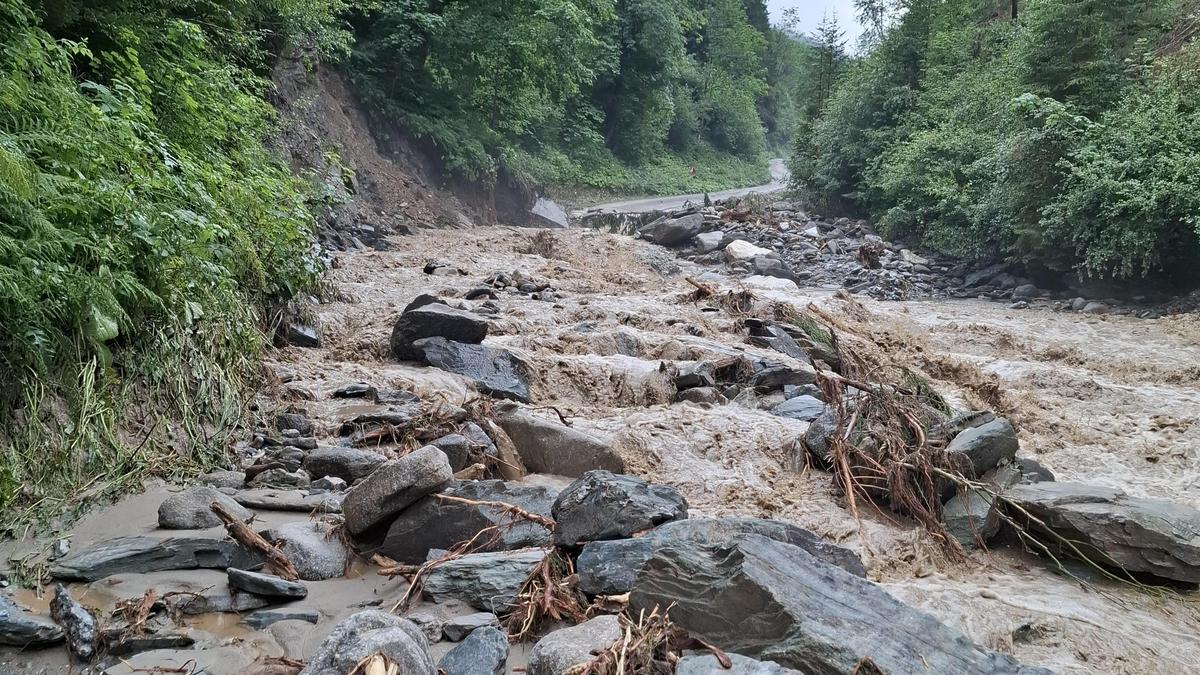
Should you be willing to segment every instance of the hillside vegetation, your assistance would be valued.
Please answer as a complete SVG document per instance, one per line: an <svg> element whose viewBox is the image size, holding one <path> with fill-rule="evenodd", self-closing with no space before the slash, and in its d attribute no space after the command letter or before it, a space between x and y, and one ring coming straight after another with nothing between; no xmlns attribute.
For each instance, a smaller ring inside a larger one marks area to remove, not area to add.
<svg viewBox="0 0 1200 675"><path fill-rule="evenodd" d="M1194 39L1200 29L1196 2L1175 0L901 0L860 0L857 5L868 26L869 51L851 62L838 50L841 67L837 87L822 109L819 121L797 138L791 164L798 186L825 208L877 217L887 235L906 238L942 251L983 260L1000 258L1056 270L1075 269L1086 275L1122 278L1164 273L1179 280L1196 282L1200 248L1200 47Z"/></svg>

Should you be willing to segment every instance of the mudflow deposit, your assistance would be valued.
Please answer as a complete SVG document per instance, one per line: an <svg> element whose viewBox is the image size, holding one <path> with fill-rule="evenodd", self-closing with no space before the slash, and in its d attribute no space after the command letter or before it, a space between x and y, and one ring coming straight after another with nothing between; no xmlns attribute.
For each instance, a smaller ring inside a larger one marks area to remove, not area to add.
<svg viewBox="0 0 1200 675"><path fill-rule="evenodd" d="M1047 293L1005 269L969 270L883 242L862 223L813 221L788 202L633 216L590 217L596 228L539 230L498 227L417 233L335 255L330 296L267 365L272 382L259 399L260 427L248 430L230 469L203 476L188 485L158 485L83 517L64 540L16 543L9 556L45 560L45 584L0 595L0 673L480 674L653 673L1184 673L1200 665L1200 622L1193 599L1200 576L1200 442L1200 324L1194 315L1123 308L1116 303Z"/></svg>

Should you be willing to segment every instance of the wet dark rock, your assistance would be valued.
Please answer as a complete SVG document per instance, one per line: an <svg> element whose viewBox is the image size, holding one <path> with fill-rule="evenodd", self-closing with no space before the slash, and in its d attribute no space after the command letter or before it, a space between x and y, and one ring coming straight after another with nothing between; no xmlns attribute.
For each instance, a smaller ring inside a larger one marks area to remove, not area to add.
<svg viewBox="0 0 1200 675"><path fill-rule="evenodd" d="M1002 461L1012 461L1019 447L1019 441L1013 426L1005 419L999 418L985 424L964 430L954 437L947 448L948 453L962 455L968 460L976 476L981 476Z"/></svg>
<svg viewBox="0 0 1200 675"><path fill-rule="evenodd" d="M713 387L716 383L716 369L714 363L703 361L684 363L679 365L674 380L675 388L680 391L692 388L703 387Z"/></svg>
<svg viewBox="0 0 1200 675"><path fill-rule="evenodd" d="M1030 299L1035 297L1039 294L1039 290L1034 284L1023 284L1016 286L1013 290L1012 295L1013 299Z"/></svg>
<svg viewBox="0 0 1200 675"><path fill-rule="evenodd" d="M718 519L690 518L664 524L641 537L634 539L591 542L585 545L576 562L580 590L589 595L617 595L631 591L641 566L660 548L671 545L687 545L702 546L727 545L749 535L759 535L796 546L825 562L839 567L856 576L866 577L864 565L855 553L824 540L812 532L781 521L745 518L724 518Z"/></svg>
<svg viewBox="0 0 1200 675"><path fill-rule="evenodd" d="M469 300L476 300L481 298L485 298L495 300L499 297L493 289L484 287L486 288L478 288L470 290L464 295L464 299Z"/></svg>
<svg viewBox="0 0 1200 675"><path fill-rule="evenodd" d="M378 393L376 388L366 383L354 383L345 385L332 392L332 397L336 399L348 399L365 398L372 399L376 397Z"/></svg>
<svg viewBox="0 0 1200 675"><path fill-rule="evenodd" d="M747 381L747 385L754 388L761 393L768 393L781 390L788 386L797 386L812 385L815 381L815 373L808 370L803 370L782 366L775 366L762 369L752 375Z"/></svg>
<svg viewBox="0 0 1200 675"><path fill-rule="evenodd" d="M804 395L789 399L771 409L772 414L800 421L811 422L821 416L827 407L824 402L811 396Z"/></svg>
<svg viewBox="0 0 1200 675"><path fill-rule="evenodd" d="M667 218L658 220L643 228L639 232L643 237L657 244L664 246L679 246L687 243L697 236L702 231L704 219L702 214L697 213L676 218Z"/></svg>
<svg viewBox="0 0 1200 675"><path fill-rule="evenodd" d="M399 672L405 675L435 675L436 671L433 660L429 653L428 643L418 627L410 621L380 610L367 610L350 616L335 626L299 675L345 675L353 671L361 661L376 654L384 654L399 666Z"/></svg>
<svg viewBox="0 0 1200 675"><path fill-rule="evenodd" d="M34 648L63 642L64 637L62 629L50 619L35 614L21 607L6 597L0 596L0 644L10 646L23 648L28 647Z"/></svg>
<svg viewBox="0 0 1200 675"><path fill-rule="evenodd" d="M293 564L302 580L309 581L319 581L341 577L345 574L349 563L350 553L342 539L329 524L317 520L287 523L271 529L262 535L269 541L281 541L281 551Z"/></svg>
<svg viewBox="0 0 1200 675"><path fill-rule="evenodd" d="M1018 457L1012 462L1019 469L1021 476L1021 482L1025 483L1052 482L1056 480L1054 474L1034 459L1023 457Z"/></svg>
<svg viewBox="0 0 1200 675"><path fill-rule="evenodd" d="M1004 493L1006 502L1011 502L1041 521L1051 532L1072 541L1088 556L1136 574L1143 574L1186 583L1200 583L1200 511L1174 502L1133 497L1113 488L1076 483L1040 482L1012 487ZM1006 506L1011 517L1022 523L1027 519L1017 510ZM1056 540L1049 536L1046 541L1053 546Z"/></svg>
<svg viewBox="0 0 1200 675"><path fill-rule="evenodd" d="M556 499L552 511L556 523L555 540L559 545L573 545L580 542L626 538L662 523L687 518L687 502L675 488L663 485L653 485L633 476L615 474L602 470L593 470L586 473L571 484Z"/></svg>
<svg viewBox="0 0 1200 675"><path fill-rule="evenodd" d="M832 407L826 406L823 412L812 420L802 440L809 456L816 465L825 468L831 466L832 462L831 451L829 443L837 429L836 412Z"/></svg>
<svg viewBox="0 0 1200 675"><path fill-rule="evenodd" d="M424 561L430 549L448 549L456 543L470 539L485 528L514 522L512 518L493 507L468 505L426 497L403 511L392 524L380 548L381 553L399 562L416 564ZM476 501L498 501L514 505L531 512L549 517L557 493L548 487L490 480L461 482L443 490L444 494ZM551 544L551 534L547 529L534 523L517 521L510 527L501 529L498 540L492 550L506 550Z"/></svg>
<svg viewBox="0 0 1200 675"><path fill-rule="evenodd" d="M477 609L498 614L506 613L511 610L518 592L531 572L548 555L545 549L522 549L524 550L470 554L444 563L432 568L426 576L422 590L424 597L438 603L456 600L467 604Z"/></svg>
<svg viewBox="0 0 1200 675"><path fill-rule="evenodd" d="M499 619L495 614L488 612L481 612L449 619L443 626L443 633L447 640L454 642L459 642L477 629L487 626L499 626Z"/></svg>
<svg viewBox="0 0 1200 675"><path fill-rule="evenodd" d="M321 615L315 610L261 610L245 615L240 622L256 630L263 630L278 622L285 621L301 621L312 624L318 623Z"/></svg>
<svg viewBox="0 0 1200 675"><path fill-rule="evenodd" d="M814 384L808 384L804 385L785 385L783 388L783 394L785 399L795 398L799 396L810 396L819 400L824 400L824 394L821 392L820 387Z"/></svg>
<svg viewBox="0 0 1200 675"><path fill-rule="evenodd" d="M800 671L794 670L769 661L760 661L734 653L725 654L732 661L732 668L726 670L710 652L686 652L677 664L675 675L805 675Z"/></svg>
<svg viewBox="0 0 1200 675"><path fill-rule="evenodd" d="M720 231L713 231L700 234L695 237L695 242L697 249L700 253L708 253L722 249L726 243L726 235Z"/></svg>
<svg viewBox="0 0 1200 675"><path fill-rule="evenodd" d="M403 313L394 325L390 343L392 354L402 360L422 360L424 351L414 346L415 342L424 338L439 337L458 343L477 344L484 340L488 332L488 321L473 312L452 308L442 304L430 304Z"/></svg>
<svg viewBox="0 0 1200 675"><path fill-rule="evenodd" d="M283 468L272 468L257 474L250 482L251 486L263 488L307 488L311 482L310 475L302 469L290 470Z"/></svg>
<svg viewBox="0 0 1200 675"><path fill-rule="evenodd" d="M278 430L282 432L290 429L298 431L301 436L312 436L315 430L315 426L312 420L299 413L281 413L276 415L275 423Z"/></svg>
<svg viewBox="0 0 1200 675"><path fill-rule="evenodd" d="M594 469L604 469L616 472L624 471L624 461L610 445L590 435L565 426L558 422L535 416L512 405L497 407L497 420L504 432L511 438L522 461L529 471L574 477Z"/></svg>
<svg viewBox="0 0 1200 675"><path fill-rule="evenodd" d="M236 517L242 520L250 518L252 513L232 498L213 487L193 487L167 497L160 505L158 512L159 527L166 529L205 529L220 526L222 522L211 509L212 503L218 503Z"/></svg>
<svg viewBox="0 0 1200 675"><path fill-rule="evenodd" d="M373 412L362 413L344 421L339 432L344 435L382 425L388 425L398 427L405 427L411 424L424 410L418 402L405 402L400 405L385 408L381 406Z"/></svg>
<svg viewBox="0 0 1200 675"><path fill-rule="evenodd" d="M437 665L444 675L503 675L506 670L506 664L510 648L507 634L496 628L488 626L479 628L467 635L463 641L444 656Z"/></svg>
<svg viewBox="0 0 1200 675"><path fill-rule="evenodd" d="M334 476L326 476L311 482L308 492L312 495L330 493L338 493L343 492L349 487L347 481L341 478Z"/></svg>
<svg viewBox="0 0 1200 675"><path fill-rule="evenodd" d="M228 576L228 584L231 589L238 590L264 597L273 598L299 599L307 596L308 591L305 585L298 582L286 580L277 576L258 572L229 568L227 572Z"/></svg>
<svg viewBox="0 0 1200 675"><path fill-rule="evenodd" d="M441 337L420 339L413 345L423 353L426 361L431 365L446 371L464 376L472 380L480 392L497 397L527 402L530 396L526 366L509 350L449 341Z"/></svg>
<svg viewBox="0 0 1200 675"><path fill-rule="evenodd" d="M933 617L900 602L873 583L820 560L800 548L757 535L749 535L727 545L696 546L688 541L663 547L643 566L629 600L634 613L672 605L671 620L692 634L723 649L809 673L850 673L868 659L883 673L904 673L1049 674L1045 670L1025 667L1011 657L987 650Z"/></svg>
<svg viewBox="0 0 1200 675"><path fill-rule="evenodd" d="M946 503L943 508L942 521L948 533L956 539L966 549L978 548L980 543L986 543L999 532L1001 523L999 514L995 508L995 496L982 490L967 489L964 493L957 494Z"/></svg>
<svg viewBox="0 0 1200 675"><path fill-rule="evenodd" d="M621 629L618 617L611 615L596 617L578 625L553 631L539 640L529 652L527 674L532 675L562 675L574 666L590 661L594 657L594 653L610 646L621 637Z"/></svg>
<svg viewBox="0 0 1200 675"><path fill-rule="evenodd" d="M718 405L726 402L725 397L715 387L700 387L689 389L679 392L676 398L679 401L684 401L703 404Z"/></svg>
<svg viewBox="0 0 1200 675"><path fill-rule="evenodd" d="M445 454L433 446L425 446L397 460L388 461L346 493L342 503L347 528L352 534L360 535L391 520L394 516L418 500L437 491L453 478L453 473Z"/></svg>
<svg viewBox="0 0 1200 675"><path fill-rule="evenodd" d="M54 586L54 595L50 604L51 617L61 628L69 650L75 657L87 662L95 656L98 638L95 618L80 604L71 597L63 584L57 582Z"/></svg>
<svg viewBox="0 0 1200 675"><path fill-rule="evenodd" d="M112 640L105 643L104 653L113 656L128 656L148 651L161 650L179 650L191 648L195 643L195 639L188 635L176 633L160 633L156 634L113 636Z"/></svg>
<svg viewBox="0 0 1200 675"><path fill-rule="evenodd" d="M444 300L431 294L424 293L418 295L406 305L401 314L415 310L419 308L435 304L442 305L446 304Z"/></svg>
<svg viewBox="0 0 1200 675"><path fill-rule="evenodd" d="M352 484L358 480L366 477L382 465L387 459L384 455L367 450L341 447L321 447L308 454L304 461L304 468L314 478L333 476Z"/></svg>
<svg viewBox="0 0 1200 675"><path fill-rule="evenodd" d="M285 342L290 345L305 348L319 348L321 343L319 329L315 326L297 322L291 322L287 324L284 334Z"/></svg>
<svg viewBox="0 0 1200 675"><path fill-rule="evenodd" d="M204 568L209 569L225 569L235 567L246 569L258 567L262 562L259 557L235 542L201 537L160 538L147 536L133 536L101 541L89 548L58 560L51 570L51 576L56 579L86 581L95 581L118 573L137 573Z"/></svg>
<svg viewBox="0 0 1200 675"><path fill-rule="evenodd" d="M457 472L470 465L472 442L464 436L459 434L449 434L433 441L429 444L441 450L446 455L451 467L452 471Z"/></svg>

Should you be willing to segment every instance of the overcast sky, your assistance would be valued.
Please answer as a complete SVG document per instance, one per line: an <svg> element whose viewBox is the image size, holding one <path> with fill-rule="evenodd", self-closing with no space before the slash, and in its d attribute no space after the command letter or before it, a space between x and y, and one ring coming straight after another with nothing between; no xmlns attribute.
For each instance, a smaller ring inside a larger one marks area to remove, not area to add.
<svg viewBox="0 0 1200 675"><path fill-rule="evenodd" d="M782 22L784 9L797 8L801 19L800 30L805 33L812 33L827 12L835 12L838 19L846 34L848 48L853 49L861 30L856 21L853 0L768 0L768 5L773 23Z"/></svg>

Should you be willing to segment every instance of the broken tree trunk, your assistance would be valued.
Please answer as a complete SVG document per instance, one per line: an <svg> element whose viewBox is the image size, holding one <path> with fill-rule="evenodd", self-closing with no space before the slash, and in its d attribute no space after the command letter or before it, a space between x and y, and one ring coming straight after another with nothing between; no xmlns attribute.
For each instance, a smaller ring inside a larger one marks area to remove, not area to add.
<svg viewBox="0 0 1200 675"><path fill-rule="evenodd" d="M231 537L248 548L261 554L268 567L278 576L289 581L299 581L299 575L293 564L284 554L245 523L240 520L219 503L214 502L209 507L224 524Z"/></svg>

